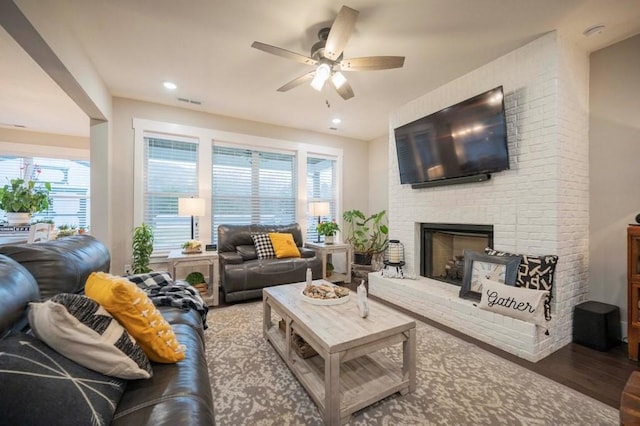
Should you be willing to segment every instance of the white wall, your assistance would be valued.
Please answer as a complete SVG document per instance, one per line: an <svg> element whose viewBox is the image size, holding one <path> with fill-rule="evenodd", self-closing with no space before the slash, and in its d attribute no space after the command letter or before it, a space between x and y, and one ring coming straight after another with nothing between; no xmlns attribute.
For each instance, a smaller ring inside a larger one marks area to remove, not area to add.
<svg viewBox="0 0 640 426"><path fill-rule="evenodd" d="M368 206L368 163L362 160L368 157L368 149L367 142L353 139L317 133L210 114L180 108L121 98L113 98L113 157L110 163L110 171L113 177L113 192L112 219L115 226L112 235L112 272L117 273L122 271L125 263L130 263L131 251L131 235L133 227L133 171L135 166L133 160L134 135L132 125L133 118L137 118L219 130L283 140L335 147L343 150L344 158L344 172L343 209L348 210L356 208L366 210Z"/></svg>
<svg viewBox="0 0 640 426"><path fill-rule="evenodd" d="M368 212L364 212L370 214L384 210L388 210L388 150L389 136L386 134L368 143L369 193Z"/></svg>
<svg viewBox="0 0 640 426"><path fill-rule="evenodd" d="M628 224L635 223L635 217L640 211L640 34L594 53L590 57L590 189L590 252L589 275L590 299L616 305L621 308L622 322L626 322L627 259L626 230ZM622 329L626 336L626 327Z"/></svg>

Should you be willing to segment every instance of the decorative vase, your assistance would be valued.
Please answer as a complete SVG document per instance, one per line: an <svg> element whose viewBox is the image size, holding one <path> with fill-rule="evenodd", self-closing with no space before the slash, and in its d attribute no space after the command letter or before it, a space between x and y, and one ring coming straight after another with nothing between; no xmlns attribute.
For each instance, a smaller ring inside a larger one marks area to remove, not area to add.
<svg viewBox="0 0 640 426"><path fill-rule="evenodd" d="M6 212L7 222L8 220L9 225L13 226L20 225L29 225L31 220L31 214L27 212L26 213L18 212Z"/></svg>
<svg viewBox="0 0 640 426"><path fill-rule="evenodd" d="M331 235L332 236L327 235L326 237L325 235L325 244L333 244L335 236Z"/></svg>

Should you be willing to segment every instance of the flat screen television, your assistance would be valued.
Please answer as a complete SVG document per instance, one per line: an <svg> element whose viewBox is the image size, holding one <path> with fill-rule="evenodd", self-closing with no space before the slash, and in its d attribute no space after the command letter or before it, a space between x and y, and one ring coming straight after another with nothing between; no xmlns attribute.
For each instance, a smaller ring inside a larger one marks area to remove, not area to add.
<svg viewBox="0 0 640 426"><path fill-rule="evenodd" d="M415 187L430 186L421 184L430 183L445 184L488 179L492 173L509 169L509 161L502 85L486 92L397 128L394 131L401 184L411 184Z"/></svg>

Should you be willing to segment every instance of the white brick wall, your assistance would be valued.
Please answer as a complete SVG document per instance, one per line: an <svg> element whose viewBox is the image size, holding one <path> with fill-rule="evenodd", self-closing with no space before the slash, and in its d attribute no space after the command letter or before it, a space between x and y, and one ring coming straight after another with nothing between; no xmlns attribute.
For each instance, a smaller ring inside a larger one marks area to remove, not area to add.
<svg viewBox="0 0 640 426"><path fill-rule="evenodd" d="M530 346L523 348L508 343L524 339L514 322L504 318L486 317L483 312L472 321L464 313L455 314L455 329L468 329L470 335L485 327L477 323L478 319L499 324L485 340L500 347L511 346L519 354L531 350L524 358L538 360L571 341L571 322L573 306L585 299L588 232L588 56L566 43L554 33L550 33L407 104L390 116L389 169L389 209L390 237L402 241L405 247L406 269L416 274L419 268L419 222L486 224L494 226L494 247L501 250L532 254L556 254L561 257L556 271L550 338L541 341L533 337L539 334L528 329ZM400 185L393 133L394 128L500 85L504 88L511 170L494 174L488 182L413 190L409 185ZM429 308L436 316L437 308Z"/></svg>

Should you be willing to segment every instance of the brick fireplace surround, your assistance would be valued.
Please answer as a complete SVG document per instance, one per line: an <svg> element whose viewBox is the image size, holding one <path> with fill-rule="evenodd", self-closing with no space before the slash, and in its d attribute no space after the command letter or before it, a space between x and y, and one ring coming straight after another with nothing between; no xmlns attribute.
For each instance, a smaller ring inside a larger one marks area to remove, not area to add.
<svg viewBox="0 0 640 426"><path fill-rule="evenodd" d="M554 254L559 256L551 306L552 320L548 323L549 335L535 325L477 309L473 301L458 298L459 287L425 278L415 280L382 278L379 273L370 274L369 281L370 293L444 324L534 363L572 341L572 308L587 298L588 227L589 223L588 126L589 68L588 55L569 43L553 31L405 105L391 115L389 153L389 215L390 237L404 243L406 262L405 270L419 277L420 223L461 223L494 225L494 249L535 255ZM500 85L504 87L511 169L493 175L490 181L432 188L416 189L400 184L393 135L394 128Z"/></svg>

